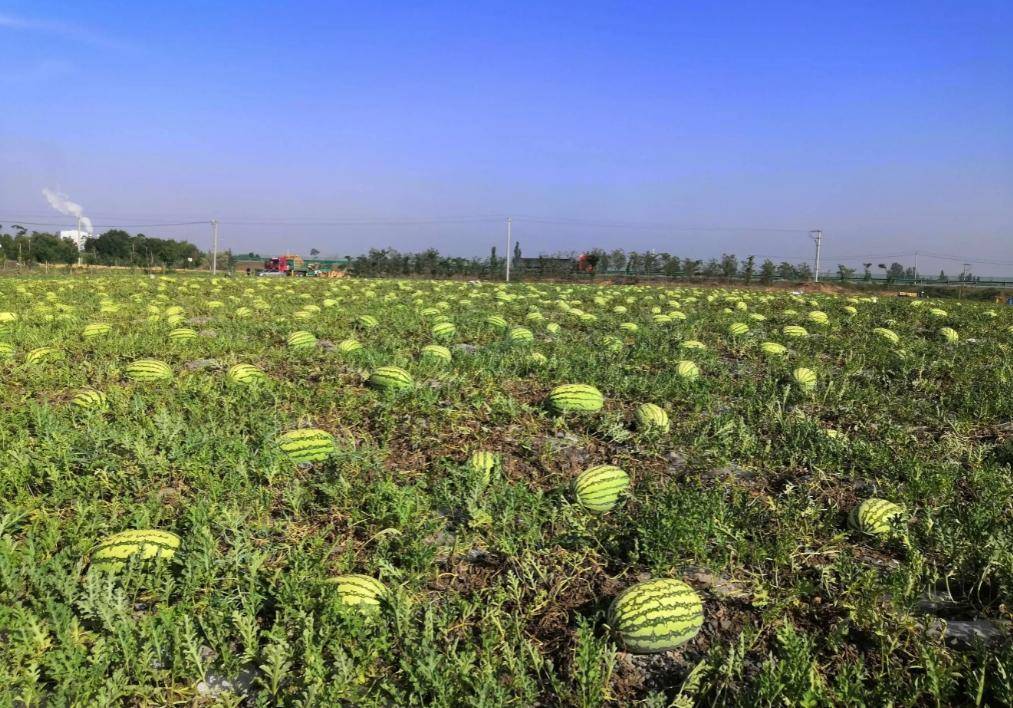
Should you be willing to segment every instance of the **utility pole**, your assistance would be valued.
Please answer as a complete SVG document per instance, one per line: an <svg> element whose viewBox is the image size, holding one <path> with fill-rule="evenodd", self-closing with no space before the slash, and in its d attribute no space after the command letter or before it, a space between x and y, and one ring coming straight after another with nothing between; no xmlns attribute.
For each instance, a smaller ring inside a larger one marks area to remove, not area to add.
<svg viewBox="0 0 1013 708"><path fill-rule="evenodd" d="M815 261L814 282L819 283L821 249L822 237L822 230L811 230L809 233L810 237L815 241L816 246Z"/></svg>
<svg viewBox="0 0 1013 708"><path fill-rule="evenodd" d="M512 222L512 217L507 217L507 237L506 260L506 264L505 279L508 284L510 280L511 257L512 258L511 252Z"/></svg>
<svg viewBox="0 0 1013 708"><path fill-rule="evenodd" d="M218 219L211 219L212 231L212 251L211 274L216 276L217 268L218 242Z"/></svg>

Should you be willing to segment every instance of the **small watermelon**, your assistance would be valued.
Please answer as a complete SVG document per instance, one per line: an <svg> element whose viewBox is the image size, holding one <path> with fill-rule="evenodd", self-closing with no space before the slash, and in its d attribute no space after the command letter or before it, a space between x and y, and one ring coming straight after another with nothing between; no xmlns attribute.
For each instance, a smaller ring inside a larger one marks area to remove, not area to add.
<svg viewBox="0 0 1013 708"><path fill-rule="evenodd" d="M338 343L337 348L338 351L344 354L349 354L361 350L363 347L359 341L353 338L347 338Z"/></svg>
<svg viewBox="0 0 1013 708"><path fill-rule="evenodd" d="M305 463L321 461L327 459L336 449L334 437L329 432L318 429L307 428L290 431L280 436L278 440L279 449L292 461L298 463Z"/></svg>
<svg viewBox="0 0 1013 708"><path fill-rule="evenodd" d="M902 507L892 502L883 499L871 498L864 501L852 510L849 516L849 523L852 528L864 534L875 536L887 535L893 531L894 525L905 518L905 513Z"/></svg>
<svg viewBox="0 0 1013 708"><path fill-rule="evenodd" d="M507 329L508 325L506 319L498 315L490 315L485 320L486 324L494 328L503 330Z"/></svg>
<svg viewBox="0 0 1013 708"><path fill-rule="evenodd" d="M729 334L734 337L743 335L748 333L749 329L747 323L736 322L731 324L728 328Z"/></svg>
<svg viewBox="0 0 1013 708"><path fill-rule="evenodd" d="M169 337L171 341L180 343L195 340L198 336L197 332L193 329L183 327L185 328L178 328L174 329L169 332Z"/></svg>
<svg viewBox="0 0 1013 708"><path fill-rule="evenodd" d="M86 410L100 410L107 408L107 397L103 392L92 389L84 389L75 394L71 402L76 407Z"/></svg>
<svg viewBox="0 0 1013 708"><path fill-rule="evenodd" d="M516 326L510 329L508 333L508 339L511 343L520 344L529 343L533 341L534 337L532 331L528 328Z"/></svg>
<svg viewBox="0 0 1013 708"><path fill-rule="evenodd" d="M655 579L638 583L628 588L615 597L608 611L608 624L626 649L634 653L651 653L671 650L690 640L699 632L704 620L703 604L698 594L688 584L676 579Z"/></svg>
<svg viewBox="0 0 1013 708"><path fill-rule="evenodd" d="M415 384L412 377L405 369L395 366L381 366L370 375L367 383L372 387L381 390L392 391L405 390L410 388Z"/></svg>
<svg viewBox="0 0 1013 708"><path fill-rule="evenodd" d="M768 342L770 341L761 343L761 351L768 356L784 356L787 352L787 348L780 344L775 342Z"/></svg>
<svg viewBox="0 0 1013 708"><path fill-rule="evenodd" d="M389 591L384 584L370 576L359 574L347 574L332 578L328 581L337 586L337 591L342 603L346 605L367 613L378 610L383 600L389 595Z"/></svg>
<svg viewBox="0 0 1013 708"><path fill-rule="evenodd" d="M892 344L896 344L900 341L900 337L893 331L887 328L877 327L872 330L874 334Z"/></svg>
<svg viewBox="0 0 1013 708"><path fill-rule="evenodd" d="M669 418L664 409L657 405L652 403L644 403L637 408L634 415L637 427L640 431L657 430L663 432L668 432L670 428L670 423Z"/></svg>
<svg viewBox="0 0 1013 708"><path fill-rule="evenodd" d="M145 560L160 558L168 559L172 557L180 546L180 539L175 533L159 530L131 530L112 534L101 541L91 552L91 567L114 572L123 568L129 558L135 557Z"/></svg>
<svg viewBox="0 0 1013 708"><path fill-rule="evenodd" d="M494 452L483 450L479 450L474 452L469 458L467 464L468 468L480 475L484 487L490 483L493 471L501 464L501 460L500 455Z"/></svg>
<svg viewBox="0 0 1013 708"><path fill-rule="evenodd" d="M151 382L172 380L173 376L173 372L169 365L159 360L153 359L139 359L128 364L125 368L125 373L129 379L139 382Z"/></svg>
<svg viewBox="0 0 1013 708"><path fill-rule="evenodd" d="M25 360L28 365L33 365L56 361L64 358L64 352L54 347L44 346L30 350L27 354Z"/></svg>
<svg viewBox="0 0 1013 708"><path fill-rule="evenodd" d="M448 362L452 361L452 356L451 352L446 346L431 344L423 347L421 351L421 355L423 359L427 359L431 361Z"/></svg>
<svg viewBox="0 0 1013 708"><path fill-rule="evenodd" d="M250 385L262 383L267 381L268 377L262 370L255 366L250 364L241 363L231 366L226 374L226 378L230 383L244 385Z"/></svg>
<svg viewBox="0 0 1013 708"><path fill-rule="evenodd" d="M804 391L810 391L816 386L817 380L817 373L811 369L804 367L798 367L793 371L792 376L793 381Z"/></svg>
<svg viewBox="0 0 1013 708"><path fill-rule="evenodd" d="M804 338L808 336L808 332L804 327L797 325L787 325L782 328L782 333L786 336L792 338Z"/></svg>
<svg viewBox="0 0 1013 708"><path fill-rule="evenodd" d="M696 363L688 360L680 360L676 366L676 374L681 378L688 381L693 381L699 378L700 370Z"/></svg>
<svg viewBox="0 0 1013 708"><path fill-rule="evenodd" d="M82 331L82 338L88 340L98 338L109 334L112 330L111 325L104 323L93 323L86 325Z"/></svg>
<svg viewBox="0 0 1013 708"><path fill-rule="evenodd" d="M582 384L565 384L552 389L548 398L549 406L558 413L575 412L594 412L599 410L603 407L604 399L600 391L593 386Z"/></svg>
<svg viewBox="0 0 1013 708"><path fill-rule="evenodd" d="M441 339L452 339L455 335L457 330L453 323L446 321L437 323L432 329L432 334L434 338Z"/></svg>
<svg viewBox="0 0 1013 708"><path fill-rule="evenodd" d="M287 346L292 349L299 350L306 350L314 348L317 344L317 338L310 332L303 330L299 330L290 334L287 339Z"/></svg>
<svg viewBox="0 0 1013 708"><path fill-rule="evenodd" d="M587 469L579 475L575 482L574 490L577 501L588 510L601 513L611 510L617 503L620 496L628 489L630 482L628 474L620 468L610 465L599 465Z"/></svg>

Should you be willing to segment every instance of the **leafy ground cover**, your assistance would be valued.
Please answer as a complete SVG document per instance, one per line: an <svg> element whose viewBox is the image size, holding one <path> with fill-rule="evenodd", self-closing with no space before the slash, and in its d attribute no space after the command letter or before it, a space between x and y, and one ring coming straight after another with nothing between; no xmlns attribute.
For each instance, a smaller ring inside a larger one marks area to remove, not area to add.
<svg viewBox="0 0 1013 708"><path fill-rule="evenodd" d="M1013 309L979 304L700 288L394 281L108 277L0 279L0 686L7 704L393 705L1012 704L1010 610L1013 585ZM700 634L674 650L653 654L628 653L607 622L609 602L624 589L649 578L679 578L700 594L706 614ZM130 558L115 573L95 567L94 549L112 533L149 529L175 533L180 546L172 557ZM626 471L632 484L611 511L594 513L574 499L574 480L584 469L605 463ZM889 500L905 511L882 536L849 527L849 514L870 497ZM553 387L586 383L605 397L601 410L560 414L545 404ZM334 579L352 572L375 578L389 591L375 613L350 604ZM308 427L330 435L334 445L310 462L293 462L281 436ZM411 384L379 389L369 376L383 365L404 368ZM637 427L635 411L646 402L662 408L671 426ZM137 381L141 358L166 363L172 377ZM494 452L491 470L468 464L475 451ZM264 378L237 374L236 364L254 365Z"/></svg>

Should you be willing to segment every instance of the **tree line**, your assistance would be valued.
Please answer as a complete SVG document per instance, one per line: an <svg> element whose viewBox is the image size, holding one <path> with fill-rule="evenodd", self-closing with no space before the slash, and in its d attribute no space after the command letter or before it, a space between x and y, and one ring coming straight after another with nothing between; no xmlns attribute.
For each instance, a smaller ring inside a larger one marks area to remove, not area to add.
<svg viewBox="0 0 1013 708"><path fill-rule="evenodd" d="M28 230L21 226L13 225L11 233L0 233L0 249L5 260L31 264L72 264L78 262L79 256L86 264L147 267L198 267L207 262L207 256L195 245L186 241L152 237L140 233L132 235L122 229L112 229L86 241L85 249L82 253L71 239L61 238L56 234Z"/></svg>

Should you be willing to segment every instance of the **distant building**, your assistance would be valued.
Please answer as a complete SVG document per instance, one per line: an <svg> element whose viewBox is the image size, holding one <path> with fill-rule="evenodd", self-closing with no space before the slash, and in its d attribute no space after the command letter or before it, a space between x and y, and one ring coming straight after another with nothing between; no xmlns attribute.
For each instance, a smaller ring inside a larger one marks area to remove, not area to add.
<svg viewBox="0 0 1013 708"><path fill-rule="evenodd" d="M92 234L87 232L74 229L75 230L62 230L57 233L59 237L71 240L76 244L79 250L84 250L86 241L87 239L92 237Z"/></svg>

